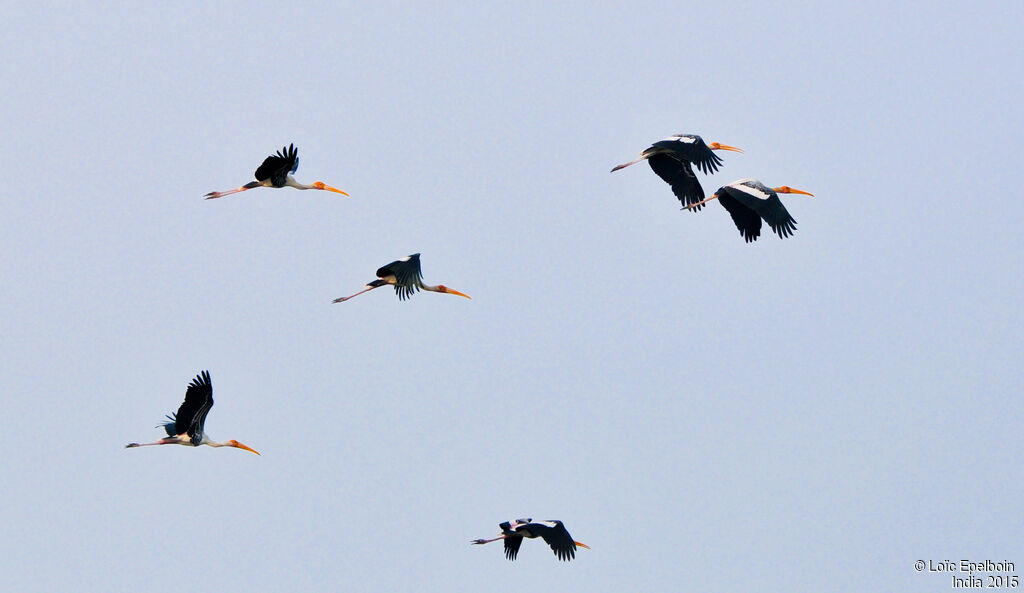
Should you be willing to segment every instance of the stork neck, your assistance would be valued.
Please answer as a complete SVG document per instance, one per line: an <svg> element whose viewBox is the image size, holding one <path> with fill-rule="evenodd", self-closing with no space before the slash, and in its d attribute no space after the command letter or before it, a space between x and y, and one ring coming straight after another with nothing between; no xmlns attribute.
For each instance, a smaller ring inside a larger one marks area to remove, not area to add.
<svg viewBox="0 0 1024 593"><path fill-rule="evenodd" d="M212 440L206 435L204 433L202 440L200 444L202 445L206 445L217 448L226 446L230 446L228 442L216 442Z"/></svg>
<svg viewBox="0 0 1024 593"><path fill-rule="evenodd" d="M284 185L301 190L315 189L313 185L307 185L297 182L295 178L288 174Z"/></svg>

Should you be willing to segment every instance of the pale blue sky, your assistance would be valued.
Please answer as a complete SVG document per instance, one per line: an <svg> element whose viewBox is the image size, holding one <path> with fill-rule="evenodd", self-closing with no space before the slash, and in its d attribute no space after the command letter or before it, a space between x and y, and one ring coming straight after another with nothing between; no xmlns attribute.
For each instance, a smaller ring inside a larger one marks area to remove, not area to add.
<svg viewBox="0 0 1024 593"><path fill-rule="evenodd" d="M458 591L763 591L944 591L950 576L914 573L915 559L1011 560L1023 574L1022 521L1022 207L1018 190L1023 9L1021 3L685 3L311 4L183 2L161 9L107 2L76 8L27 2L8 10L2 47L4 200L0 304L0 388L5 402L0 589L7 591ZM688 214L646 165L608 173L654 141L678 131L741 147L704 186L707 192L743 176L814 192L785 200L799 224L795 237L745 244L721 206ZM217 400L206 427L215 439L237 438L264 453L173 447L125 450L124 443L159 438L153 425L178 406L190 377L209 368ZM566 565L538 542L527 542L515 564L469 539L494 535L499 521L522 516L563 519L575 538L592 546ZM322 180L353 195L263 189L208 202L201 195L245 183L264 156L292 141L300 148L302 182ZM334 306L392 259L420 251L426 282L447 284L473 296L473 301L427 293L402 303L383 290Z"/></svg>

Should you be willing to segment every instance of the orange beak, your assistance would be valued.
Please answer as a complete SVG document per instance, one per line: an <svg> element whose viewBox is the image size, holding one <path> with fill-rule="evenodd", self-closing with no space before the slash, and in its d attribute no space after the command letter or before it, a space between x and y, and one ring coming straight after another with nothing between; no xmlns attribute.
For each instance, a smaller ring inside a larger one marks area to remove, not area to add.
<svg viewBox="0 0 1024 593"><path fill-rule="evenodd" d="M591 549L590 547L585 544L582 543L577 541L574 541L574 542L577 546L582 547L587 549Z"/></svg>
<svg viewBox="0 0 1024 593"><path fill-rule="evenodd" d="M471 297L463 293L456 290L452 289L446 287L445 290L446 293L453 294L464 297L471 300Z"/></svg>
<svg viewBox="0 0 1024 593"><path fill-rule="evenodd" d="M776 192L780 193L793 194L799 194L811 196L814 195L808 192L796 189L786 186L780 186L782 187L773 188Z"/></svg>
<svg viewBox="0 0 1024 593"><path fill-rule="evenodd" d="M329 191L341 194L349 197L349 194L341 190L327 185L322 182L317 182L313 185L319 189Z"/></svg>
<svg viewBox="0 0 1024 593"><path fill-rule="evenodd" d="M232 446L238 448L260 455L259 452L243 444L236 441L231 441Z"/></svg>
<svg viewBox="0 0 1024 593"><path fill-rule="evenodd" d="M722 150L733 151L743 153L745 151L739 148L727 145L721 144L717 142L713 142L709 145L712 150Z"/></svg>

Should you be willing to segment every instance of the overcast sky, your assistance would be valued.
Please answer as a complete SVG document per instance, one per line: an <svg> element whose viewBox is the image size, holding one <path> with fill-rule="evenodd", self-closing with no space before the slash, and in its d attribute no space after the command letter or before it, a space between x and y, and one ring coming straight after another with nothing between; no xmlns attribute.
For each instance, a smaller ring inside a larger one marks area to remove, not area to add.
<svg viewBox="0 0 1024 593"><path fill-rule="evenodd" d="M221 591L620 592L946 591L953 575L914 571L915 560L1010 560L1023 577L1022 265L1020 155L1024 4L851 2L839 7L802 2L526 3L184 3L160 7L97 2L75 7L29 2L8 8L0 48L4 231L0 235L0 389L3 399L0 589L20 592ZM719 204L687 213L646 164L608 173L658 139L681 131L742 148L702 182L707 193L743 176L813 192L784 200L799 227L786 241L769 232L747 245ZM217 400L206 425L214 440L237 439L262 452L164 447L124 450L124 443L158 439L157 421L180 405L188 381L209 368ZM525 542L516 563L505 561L498 543L476 548L468 541L498 534L498 522L522 516L562 520L589 549L563 564L541 542ZM202 194L245 184L265 156L293 141L300 151L299 181L324 181L352 194L261 189L208 202ZM426 283L455 287L473 300L425 292L401 303L389 288L331 305L372 279L379 265L420 251Z"/></svg>

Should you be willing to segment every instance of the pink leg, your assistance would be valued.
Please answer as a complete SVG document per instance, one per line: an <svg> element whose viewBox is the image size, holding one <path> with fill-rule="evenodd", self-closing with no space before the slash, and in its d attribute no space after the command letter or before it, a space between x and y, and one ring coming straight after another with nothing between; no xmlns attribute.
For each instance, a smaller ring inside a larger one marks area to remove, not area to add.
<svg viewBox="0 0 1024 593"><path fill-rule="evenodd" d="M619 170L641 161L647 157L641 157L637 159L626 163L615 166L611 171L612 172Z"/></svg>
<svg viewBox="0 0 1024 593"><path fill-rule="evenodd" d="M262 183L253 181L236 189L224 191L225 192L210 192L203 197L206 199L213 199L222 197L257 187L261 187Z"/></svg>
<svg viewBox="0 0 1024 593"><path fill-rule="evenodd" d="M717 193L710 197L703 200L685 207L682 209L692 209L711 201L719 197Z"/></svg>
<svg viewBox="0 0 1024 593"><path fill-rule="evenodd" d="M160 445L171 444L175 444L179 442L179 439L176 437L169 437L160 440L156 442L148 443L130 443L126 445L126 448L133 448L138 447Z"/></svg>
<svg viewBox="0 0 1024 593"><path fill-rule="evenodd" d="M491 539L479 539L470 541L473 544L484 544L492 542L506 538L508 534L503 534Z"/></svg>
<svg viewBox="0 0 1024 593"><path fill-rule="evenodd" d="M345 297L341 297L336 299L331 302L338 303L343 302L379 287L387 284L380 284L382 285L369 286L363 290L349 296Z"/></svg>

